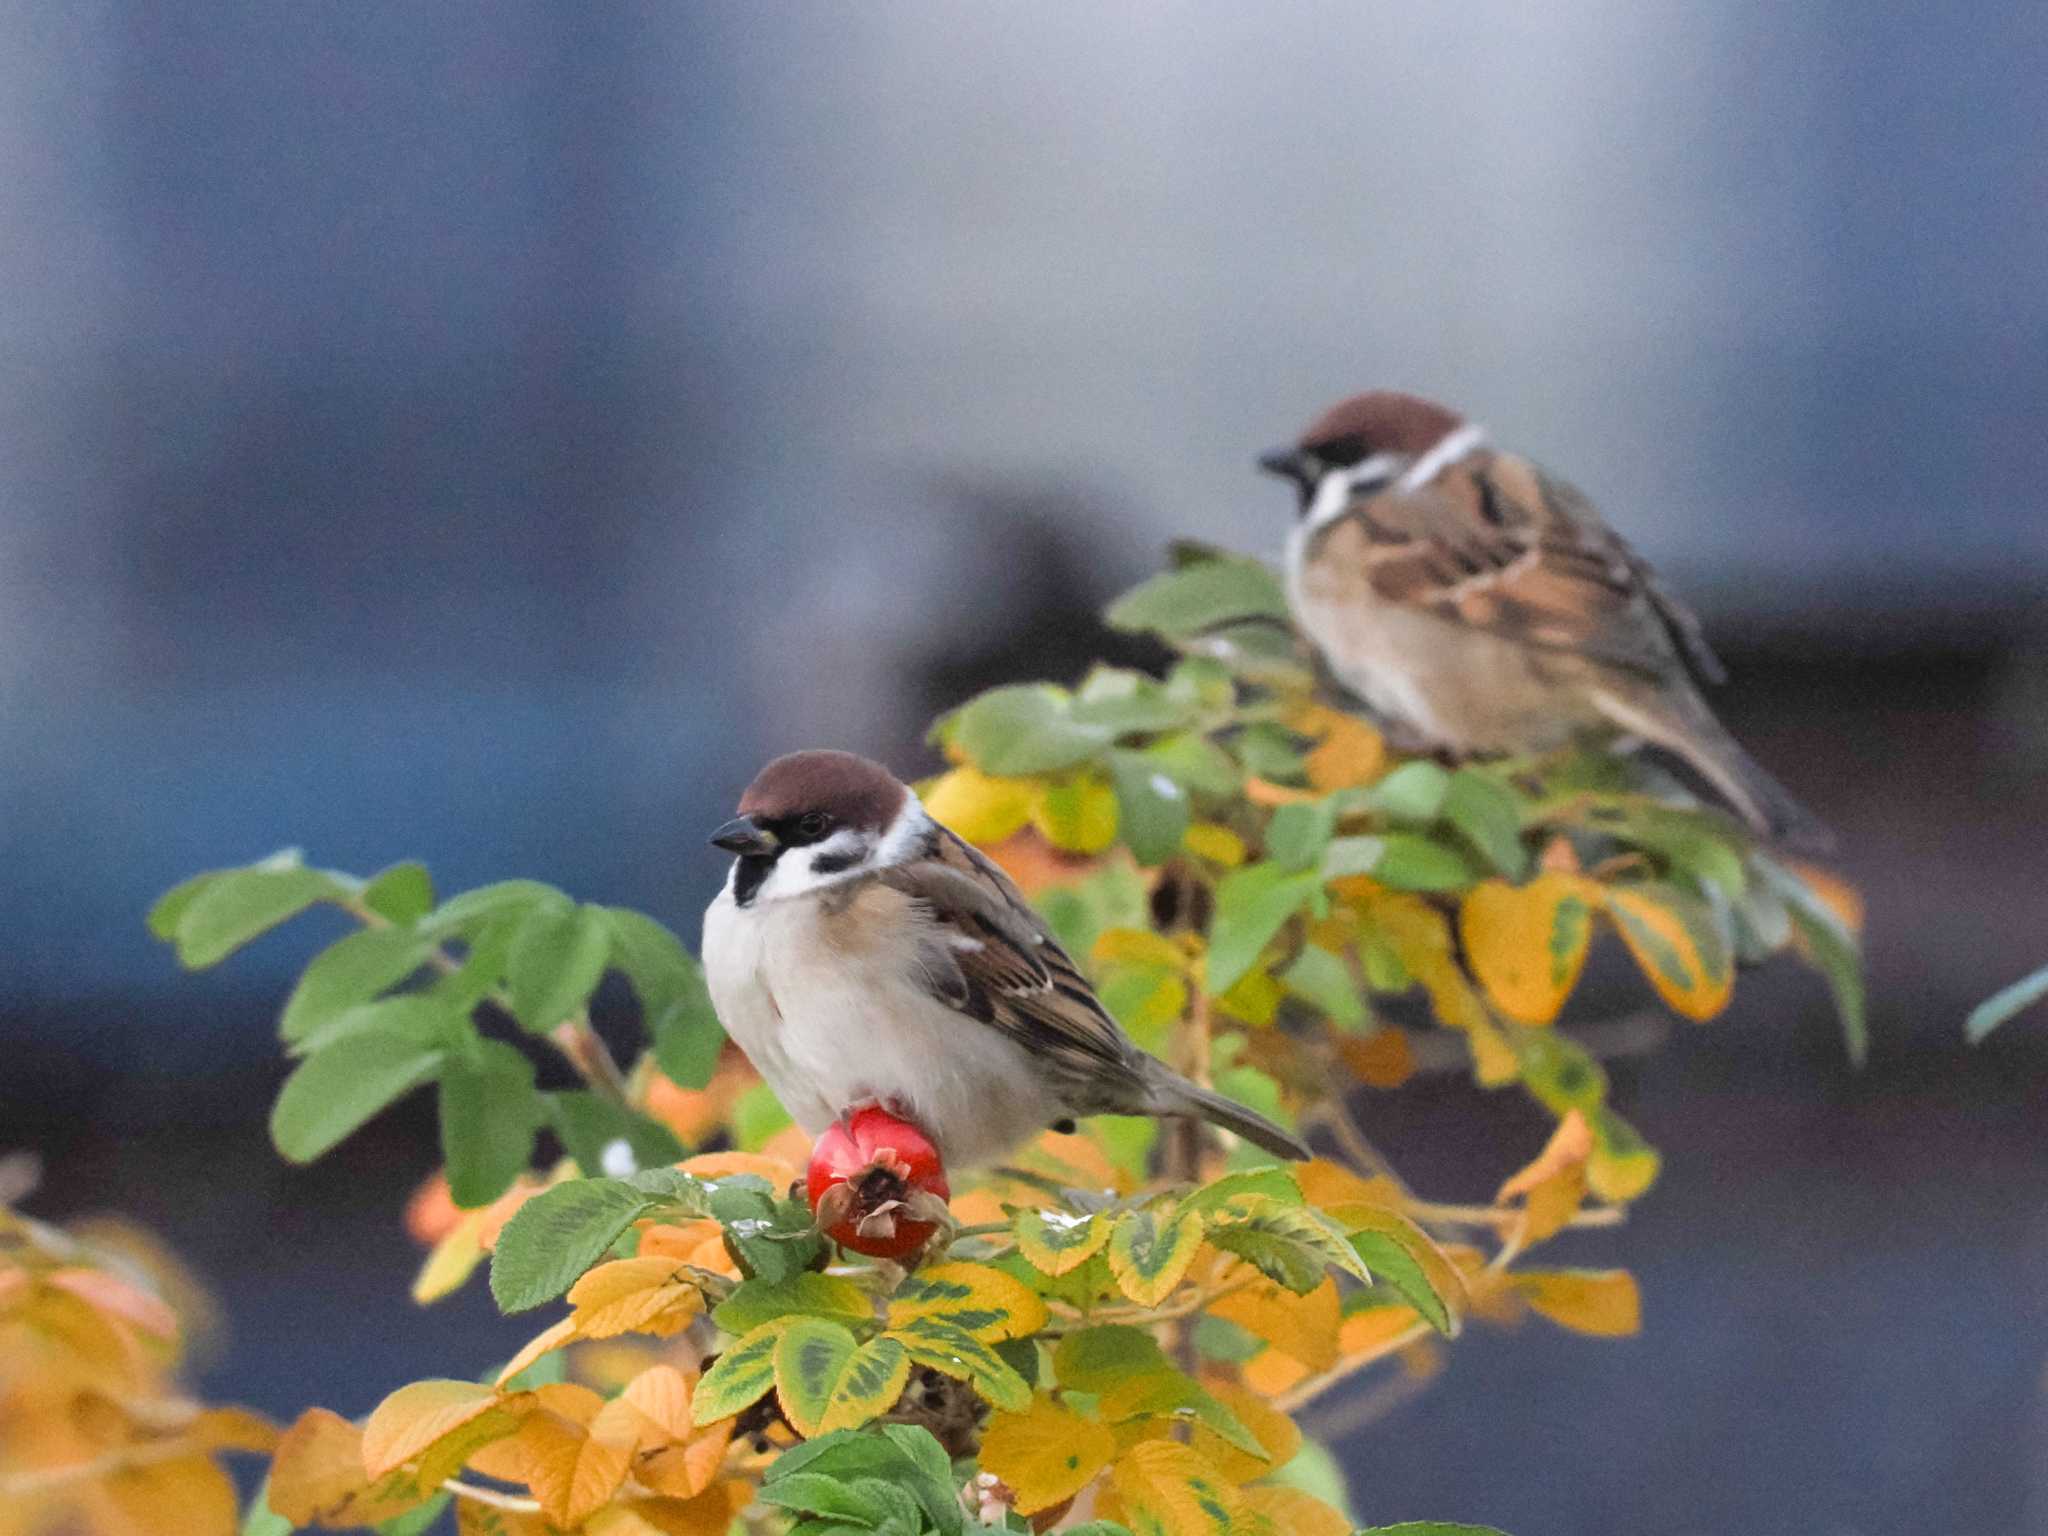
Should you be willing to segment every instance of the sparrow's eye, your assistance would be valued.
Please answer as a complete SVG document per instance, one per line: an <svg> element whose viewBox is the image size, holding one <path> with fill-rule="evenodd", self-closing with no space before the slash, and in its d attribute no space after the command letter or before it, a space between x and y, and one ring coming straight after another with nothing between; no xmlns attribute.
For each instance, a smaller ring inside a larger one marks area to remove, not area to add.
<svg viewBox="0 0 2048 1536"><path fill-rule="evenodd" d="M831 818L822 812L814 812L803 815L798 824L798 832L806 842L820 840L831 828Z"/></svg>
<svg viewBox="0 0 2048 1536"><path fill-rule="evenodd" d="M1356 464L1367 455L1368 445L1363 435L1354 434L1324 441L1311 445L1309 451L1325 468L1345 468Z"/></svg>

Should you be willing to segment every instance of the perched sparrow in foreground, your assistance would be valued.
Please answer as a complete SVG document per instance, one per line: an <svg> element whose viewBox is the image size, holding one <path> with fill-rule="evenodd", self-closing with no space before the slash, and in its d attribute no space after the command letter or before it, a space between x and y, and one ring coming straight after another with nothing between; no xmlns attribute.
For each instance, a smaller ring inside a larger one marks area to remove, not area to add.
<svg viewBox="0 0 2048 1536"><path fill-rule="evenodd" d="M1629 733L1682 758L1761 834L1787 847L1822 848L1830 842L1826 829L1743 751L1716 719L1695 685L1725 677L1693 613L1601 518L1584 494L1522 457L1492 449L1482 429L1435 402L1390 390L1345 399L1315 421L1294 447L1263 455L1260 467L1293 481L1300 491L1300 519L1287 544L1290 607L1332 675L1412 745L1464 755L1547 751L1593 731Z"/></svg>
<svg viewBox="0 0 2048 1536"><path fill-rule="evenodd" d="M1199 1117L1286 1158L1310 1156L1302 1142L1253 1112L1178 1075L1127 1038L1015 885L993 863L929 817L913 792L879 764L841 751L804 751L769 762L710 841L738 855L724 889L705 913L702 955L712 999L726 1027L798 1123L814 1136L857 1105L877 1101L921 1126L953 1166L987 1163L1060 1120L1096 1113Z"/></svg>

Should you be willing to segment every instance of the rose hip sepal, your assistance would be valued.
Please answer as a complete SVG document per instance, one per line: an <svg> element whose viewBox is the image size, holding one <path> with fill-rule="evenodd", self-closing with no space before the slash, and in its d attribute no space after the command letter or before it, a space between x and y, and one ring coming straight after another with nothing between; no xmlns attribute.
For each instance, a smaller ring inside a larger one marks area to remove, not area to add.
<svg viewBox="0 0 2048 1536"><path fill-rule="evenodd" d="M919 1251L946 1220L950 1189L937 1148L918 1127L883 1108L871 1105L850 1112L825 1130L816 1141L807 1173L807 1194L821 1231L844 1248L874 1257L900 1259Z"/></svg>

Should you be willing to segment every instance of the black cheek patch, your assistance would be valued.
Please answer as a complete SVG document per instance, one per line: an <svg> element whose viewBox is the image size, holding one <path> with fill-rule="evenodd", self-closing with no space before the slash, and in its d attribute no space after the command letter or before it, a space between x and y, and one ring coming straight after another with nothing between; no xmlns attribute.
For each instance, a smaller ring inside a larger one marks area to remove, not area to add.
<svg viewBox="0 0 2048 1536"><path fill-rule="evenodd" d="M741 907L749 906L755 894L774 868L775 860L774 856L746 855L736 861L733 885L734 903Z"/></svg>
<svg viewBox="0 0 2048 1536"><path fill-rule="evenodd" d="M837 853L820 853L813 858L811 867L814 873L820 876L828 876L843 872L861 863L866 856L865 850L851 850Z"/></svg>

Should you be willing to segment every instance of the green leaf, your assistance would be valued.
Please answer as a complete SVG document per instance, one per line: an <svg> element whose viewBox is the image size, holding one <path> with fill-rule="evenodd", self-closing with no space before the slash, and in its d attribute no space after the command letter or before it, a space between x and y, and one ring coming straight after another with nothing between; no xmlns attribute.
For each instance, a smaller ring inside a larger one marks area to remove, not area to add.
<svg viewBox="0 0 2048 1536"><path fill-rule="evenodd" d="M531 1309L563 1294L587 1270L594 1265L633 1222L663 1202L618 1179L579 1179L557 1184L526 1202L507 1222L493 1252L490 1277L492 1293L501 1311L508 1314Z"/></svg>
<svg viewBox="0 0 2048 1536"><path fill-rule="evenodd" d="M450 1056L439 1083L439 1119L442 1149L451 1196L459 1208L477 1208L499 1197L529 1165L541 1116L533 1066L515 1047L500 1041L484 1040L473 1055Z"/></svg>
<svg viewBox="0 0 2048 1536"><path fill-rule="evenodd" d="M976 697L941 723L951 744L985 772L1003 776L1026 776L1066 769L1090 760L1113 742L1116 733L1109 727L1076 720L1070 696L1063 690L1044 683L1002 687Z"/></svg>
<svg viewBox="0 0 2048 1536"><path fill-rule="evenodd" d="M1299 1204L1291 1205L1256 1193L1233 1198L1211 1214L1207 1237L1212 1244L1246 1260L1275 1282L1303 1295L1320 1285L1327 1268L1336 1267L1364 1281L1371 1277L1352 1247L1348 1235L1321 1211Z"/></svg>
<svg viewBox="0 0 2048 1536"><path fill-rule="evenodd" d="M430 994L399 994L354 1006L334 1015L291 1046L291 1054L302 1057L317 1054L348 1037L368 1032L404 1037L421 1046L442 1049L459 1049L475 1038L475 1031L466 1018L454 1011L441 996Z"/></svg>
<svg viewBox="0 0 2048 1536"><path fill-rule="evenodd" d="M1267 1167L1225 1175L1197 1189L1182 1202L1182 1210L1200 1213L1216 1210L1240 1197L1255 1196L1285 1204L1303 1204L1304 1198L1295 1176L1284 1168Z"/></svg>
<svg viewBox="0 0 2048 1536"><path fill-rule="evenodd" d="M660 1203L662 1215L696 1219L712 1215L712 1202L719 1188L729 1185L766 1188L768 1182L753 1175L738 1174L714 1181L707 1181L672 1167L652 1167L629 1175L624 1182Z"/></svg>
<svg viewBox="0 0 2048 1536"><path fill-rule="evenodd" d="M319 953L309 964L287 1002L280 1019L279 1035L287 1044L303 1041L335 1016L400 983L425 964L433 942L399 927L364 929L348 935Z"/></svg>
<svg viewBox="0 0 2048 1536"><path fill-rule="evenodd" d="M735 1102L730 1117L732 1136L741 1151L758 1151L772 1138L795 1122L766 1082L756 1081Z"/></svg>
<svg viewBox="0 0 2048 1536"><path fill-rule="evenodd" d="M1605 1100L1609 1080L1604 1070L1594 1058L1579 1045L1551 1029L1510 1027L1507 1036L1519 1056L1524 1085L1542 1104L1560 1116L1573 1107L1589 1112Z"/></svg>
<svg viewBox="0 0 2048 1536"><path fill-rule="evenodd" d="M401 1034L370 1031L348 1035L302 1061L287 1080L272 1111L270 1125L274 1145L287 1160L301 1164L317 1158L391 1103L432 1078L443 1064L443 1052Z"/></svg>
<svg viewBox="0 0 2048 1536"><path fill-rule="evenodd" d="M586 906L562 909L541 906L527 915L514 935L505 978L512 1010L523 1027L534 1033L545 1033L580 1009L601 980L609 958L612 932L602 909Z"/></svg>
<svg viewBox="0 0 2048 1536"><path fill-rule="evenodd" d="M1104 1246L1110 1235L1110 1221L1102 1214L1076 1214L1054 1209L1019 1211L1013 1225L1021 1255L1039 1272L1048 1276L1059 1276L1074 1270Z"/></svg>
<svg viewBox="0 0 2048 1536"><path fill-rule="evenodd" d="M635 1164L642 1169L655 1169L681 1160L687 1152L667 1125L589 1090L563 1090L544 1095L544 1111L565 1149L587 1177L604 1175L606 1150L615 1142L624 1141L632 1152Z"/></svg>
<svg viewBox="0 0 2048 1536"><path fill-rule="evenodd" d="M720 1180L713 1192L712 1212L726 1228L726 1246L748 1278L778 1281L808 1269L823 1250L824 1241L816 1229L811 1211L802 1200L776 1200L760 1189L738 1186L734 1180Z"/></svg>
<svg viewBox="0 0 2048 1536"><path fill-rule="evenodd" d="M239 1529L239 1536L289 1536L297 1529L290 1520L273 1512L268 1505L269 1479L267 1472L259 1483L248 1505Z"/></svg>
<svg viewBox="0 0 2048 1536"><path fill-rule="evenodd" d="M819 1476L845 1485L878 1478L908 1491L917 1502L930 1529L940 1536L963 1536L967 1521L958 1500L950 1459L932 1435L921 1426L891 1424L880 1426L880 1432L846 1430L828 1433L787 1449L771 1464L764 1481L763 1494L798 1476Z"/></svg>
<svg viewBox="0 0 2048 1536"><path fill-rule="evenodd" d="M1149 1417L1171 1418L1203 1425L1236 1448L1263 1461L1269 1458L1260 1441L1226 1406L1184 1372L1170 1367L1150 1376L1147 1387L1141 1393L1120 1395L1117 1401L1118 1423Z"/></svg>
<svg viewBox="0 0 2048 1536"><path fill-rule="evenodd" d="M222 873L209 880L178 905L175 938L180 962L189 969L208 968L263 933L321 901L343 899L348 893L330 873L303 867L295 850L287 850L257 865ZM179 892L174 890L163 902L170 902Z"/></svg>
<svg viewBox="0 0 2048 1536"><path fill-rule="evenodd" d="M733 1416L759 1400L775 1383L777 1346L785 1324L771 1323L749 1333L719 1355L700 1379L694 1391L691 1405L693 1422L703 1426Z"/></svg>
<svg viewBox="0 0 2048 1536"><path fill-rule="evenodd" d="M1315 1006L1337 1024L1349 1028L1364 1024L1367 1014L1359 983L1342 957L1314 944L1307 944L1292 964L1278 974L1287 989Z"/></svg>
<svg viewBox="0 0 2048 1536"><path fill-rule="evenodd" d="M378 1524L374 1528L379 1536L421 1536L434 1527L453 1499L453 1494L444 1490L422 1505Z"/></svg>
<svg viewBox="0 0 2048 1536"><path fill-rule="evenodd" d="M1425 823L1436 819L1449 789L1451 775L1438 764L1425 760L1407 762L1389 773L1366 790L1363 798L1368 807L1394 820Z"/></svg>
<svg viewBox="0 0 2048 1536"><path fill-rule="evenodd" d="M666 927L641 914L624 908L599 908L611 932L611 961L626 974L641 1004L644 1024L661 1071L680 1086L699 1089L710 1080L726 1038L712 1005L700 965Z"/></svg>
<svg viewBox="0 0 2048 1536"><path fill-rule="evenodd" d="M912 1361L949 1376L969 1381L988 1403L1005 1411L1022 1412L1031 1399L1031 1388L993 1349L960 1329L928 1317L916 1319L899 1328L891 1328L884 1336L898 1340Z"/></svg>
<svg viewBox="0 0 2048 1536"><path fill-rule="evenodd" d="M759 1496L762 1504L844 1520L863 1530L874 1530L896 1512L889 1494L897 1492L894 1485L880 1478L845 1478L813 1472L797 1472L764 1485ZM903 1495L915 1518L918 1507L907 1491Z"/></svg>
<svg viewBox="0 0 2048 1536"><path fill-rule="evenodd" d="M757 1279L742 1281L726 1300L713 1309L713 1320L728 1333L741 1336L773 1320L792 1315L860 1323L872 1322L875 1315L873 1303L866 1292L845 1278L801 1271L773 1282Z"/></svg>
<svg viewBox="0 0 2048 1536"><path fill-rule="evenodd" d="M1258 722L1240 731L1232 742L1232 748L1247 773L1274 782L1300 785L1306 778L1305 762L1298 738L1276 724L1269 722Z"/></svg>
<svg viewBox="0 0 2048 1536"><path fill-rule="evenodd" d="M1513 881L1521 881L1530 861L1521 840L1521 804L1513 789L1497 775L1479 767L1465 766L1453 773L1439 808L1442 819L1458 830L1495 871Z"/></svg>
<svg viewBox="0 0 2048 1536"><path fill-rule="evenodd" d="M1131 669L1097 666L1085 680L1073 699L1072 718L1079 723L1107 728L1119 736L1163 732L1186 728L1195 722L1201 707L1183 691L1176 693L1145 674Z"/></svg>
<svg viewBox="0 0 2048 1536"><path fill-rule="evenodd" d="M1109 767L1118 805L1118 835L1141 865L1155 867L1177 854L1190 819L1188 791L1148 755L1119 751L1110 753Z"/></svg>
<svg viewBox="0 0 2048 1536"><path fill-rule="evenodd" d="M393 924L408 927L433 909L435 894L430 874L424 865L415 861L406 861L391 865L371 878L360 895L361 904Z"/></svg>
<svg viewBox="0 0 2048 1536"><path fill-rule="evenodd" d="M1206 968L1208 990L1213 993L1225 992L1256 964L1265 947L1295 914L1302 910L1320 891L1320 879L1315 873L1291 873L1270 862L1258 862L1231 872L1218 884Z"/></svg>
<svg viewBox="0 0 2048 1536"><path fill-rule="evenodd" d="M1336 823L1336 806L1329 800L1284 804L1276 809L1267 827L1264 840L1267 858L1291 872L1316 868L1330 843Z"/></svg>
<svg viewBox="0 0 2048 1536"><path fill-rule="evenodd" d="M1220 555L1151 577L1115 601L1104 614L1109 627L1129 632L1153 632L1171 639L1186 639L1228 621L1256 618L1286 623L1288 612L1285 593L1275 573L1261 562L1241 557Z"/></svg>
<svg viewBox="0 0 2048 1536"><path fill-rule="evenodd" d="M814 1317L798 1317L780 1331L774 1357L777 1396L786 1420L804 1436L818 1434L828 1404L852 1360L858 1344L851 1331L839 1322Z"/></svg>
<svg viewBox="0 0 2048 1536"><path fill-rule="evenodd" d="M153 903L147 915L146 923L151 935L167 943L175 940L178 924L185 910L197 896L215 881L232 870L204 871L176 884Z"/></svg>
<svg viewBox="0 0 2048 1536"><path fill-rule="evenodd" d="M1202 1245L1202 1226L1199 1218L1189 1213L1173 1214L1147 1207L1123 1212L1118 1218L1107 1251L1111 1271L1124 1295L1143 1306L1159 1306L1183 1278Z"/></svg>
<svg viewBox="0 0 2048 1536"><path fill-rule="evenodd" d="M1973 1010L1966 1023L1966 1038L1973 1044L1979 1042L2000 1025L2048 994L2048 966L1997 992Z"/></svg>
<svg viewBox="0 0 2048 1536"><path fill-rule="evenodd" d="M1162 738L1138 755L1157 771L1164 773L1193 795L1221 798L1235 794L1243 778L1230 755L1203 734L1188 732Z"/></svg>
<svg viewBox="0 0 2048 1536"><path fill-rule="evenodd" d="M1087 1328L1067 1335L1055 1347L1053 1369L1062 1388L1093 1394L1108 1392L1129 1376L1165 1371L1171 1368L1156 1338L1150 1332L1129 1325L1115 1324Z"/></svg>
<svg viewBox="0 0 2048 1536"><path fill-rule="evenodd" d="M422 920L422 927L432 932L467 930L485 918L522 912L540 904L561 908L571 904L567 895L555 887L532 880L516 879L491 884L461 893L445 901Z"/></svg>
<svg viewBox="0 0 2048 1536"><path fill-rule="evenodd" d="M1431 1284L1423 1267L1397 1239L1384 1232L1367 1230L1353 1233L1350 1239L1351 1246L1376 1280L1390 1286L1440 1334L1450 1336L1456 1331L1453 1319L1443 1299Z"/></svg>
<svg viewBox="0 0 2048 1536"><path fill-rule="evenodd" d="M1462 889L1474 883L1474 871L1458 852L1428 837L1413 833L1387 832L1378 839L1383 848L1370 871L1373 878L1394 889L1431 892Z"/></svg>

